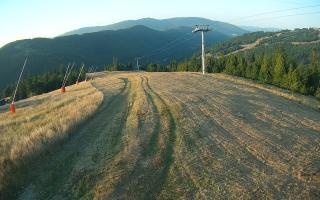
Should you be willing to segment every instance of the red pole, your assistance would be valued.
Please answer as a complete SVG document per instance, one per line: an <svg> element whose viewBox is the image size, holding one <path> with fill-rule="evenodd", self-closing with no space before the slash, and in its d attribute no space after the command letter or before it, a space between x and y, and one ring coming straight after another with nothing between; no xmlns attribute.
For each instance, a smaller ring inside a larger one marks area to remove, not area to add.
<svg viewBox="0 0 320 200"><path fill-rule="evenodd" d="M10 106L10 111L13 115L14 114L16 110L15 107L14 103L11 103Z"/></svg>
<svg viewBox="0 0 320 200"><path fill-rule="evenodd" d="M61 89L61 93L65 93L66 92L65 87L66 86L62 86Z"/></svg>

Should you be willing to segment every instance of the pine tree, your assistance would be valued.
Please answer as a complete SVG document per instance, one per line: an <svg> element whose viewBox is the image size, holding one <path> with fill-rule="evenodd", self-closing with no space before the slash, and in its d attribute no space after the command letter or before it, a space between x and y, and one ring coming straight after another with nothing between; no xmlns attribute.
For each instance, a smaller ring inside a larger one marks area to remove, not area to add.
<svg viewBox="0 0 320 200"><path fill-rule="evenodd" d="M230 75L234 75L236 74L236 70L237 62L236 57L232 55L233 56L230 56L227 58L225 70L224 69L225 73L226 73Z"/></svg>
<svg viewBox="0 0 320 200"><path fill-rule="evenodd" d="M320 66L318 58L318 53L316 49L315 48L312 50L311 57L311 74L312 72L310 79L311 79L310 82L311 82L310 85L315 87L313 88L318 89L316 88L320 87Z"/></svg>
<svg viewBox="0 0 320 200"><path fill-rule="evenodd" d="M248 78L253 79L252 74L252 68L253 66L252 65L248 65L246 68L245 73L245 77Z"/></svg>
<svg viewBox="0 0 320 200"><path fill-rule="evenodd" d="M304 66L305 65L301 63L301 64L298 65L297 71L299 82L299 92L303 94L308 94L308 82L309 76L308 69Z"/></svg>
<svg viewBox="0 0 320 200"><path fill-rule="evenodd" d="M267 55L264 55L261 67L259 74L259 80L264 83L271 83L272 77L270 70L270 60Z"/></svg>
<svg viewBox="0 0 320 200"><path fill-rule="evenodd" d="M247 64L246 59L245 61L244 57L240 56L240 58L236 59L240 61L239 62L237 66L236 65L235 74L236 76L240 76L245 77L246 70Z"/></svg>
<svg viewBox="0 0 320 200"><path fill-rule="evenodd" d="M292 64L289 68L288 74L287 77L287 85L288 89L290 89L292 93L292 96L294 91L298 91L299 87L299 79L298 75L297 70L293 69L293 68Z"/></svg>
<svg viewBox="0 0 320 200"><path fill-rule="evenodd" d="M177 71L179 72L183 71L187 71L187 61L186 61L179 63L177 67Z"/></svg>
<svg viewBox="0 0 320 200"><path fill-rule="evenodd" d="M255 80L259 79L258 78L259 72L259 65L255 63L253 63L251 70L251 78Z"/></svg>
<svg viewBox="0 0 320 200"><path fill-rule="evenodd" d="M170 63L169 67L169 71L174 72L178 71L177 70L177 67L178 65L176 60L174 58Z"/></svg>
<svg viewBox="0 0 320 200"><path fill-rule="evenodd" d="M285 73L285 59L284 54L282 49L278 49L275 58L276 58L275 62L275 66L273 72L273 84L280 86L283 86L283 82L286 71Z"/></svg>
<svg viewBox="0 0 320 200"><path fill-rule="evenodd" d="M311 59L311 63L312 67L316 74L318 71L318 67L319 63L317 50L314 48L312 50Z"/></svg>

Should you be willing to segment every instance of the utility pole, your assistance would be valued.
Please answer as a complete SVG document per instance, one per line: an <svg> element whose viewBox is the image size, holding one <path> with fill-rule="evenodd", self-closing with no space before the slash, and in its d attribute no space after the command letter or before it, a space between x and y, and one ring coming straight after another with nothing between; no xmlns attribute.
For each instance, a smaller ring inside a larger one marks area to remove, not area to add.
<svg viewBox="0 0 320 200"><path fill-rule="evenodd" d="M136 58L136 65L138 72L140 70L139 59L141 58L137 57Z"/></svg>
<svg viewBox="0 0 320 200"><path fill-rule="evenodd" d="M202 73L205 74L205 49L204 44L205 46L204 37L204 32L208 32L212 30L210 28L209 30L209 25L195 25L197 26L193 27L193 31L192 32L194 33L201 32L202 40Z"/></svg>

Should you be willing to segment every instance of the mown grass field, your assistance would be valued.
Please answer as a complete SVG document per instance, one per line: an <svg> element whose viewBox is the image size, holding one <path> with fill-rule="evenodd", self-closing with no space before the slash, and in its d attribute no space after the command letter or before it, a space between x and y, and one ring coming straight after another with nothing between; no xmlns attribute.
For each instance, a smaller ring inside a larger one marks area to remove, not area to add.
<svg viewBox="0 0 320 200"><path fill-rule="evenodd" d="M313 98L299 103L299 96L292 97L284 91L276 91L272 88L222 75L202 75L198 73L115 73L96 73L91 85L103 94L103 100L99 95L93 99L89 92L80 97L79 101L95 107L89 111L82 110L87 106L81 106L80 113L89 113L98 106L101 98L102 103L91 117L71 129L66 139L56 141L60 134L53 134L50 148L39 155L30 158L16 174L13 169L4 176L14 177L14 181L1 191L3 197L25 199L318 199L320 194L320 111L304 102L315 102ZM1 111L0 116L1 122L1 139L11 137L2 129L12 123L12 129L22 126L12 121L16 118ZM19 138L29 134L15 132L11 144L18 144ZM37 99L31 99L25 103L25 109L35 110L32 106ZM63 94L69 97L79 95L81 90ZM13 146L7 146L8 151L12 151ZM24 118L30 114L21 112ZM65 113L64 117L68 117L69 113ZM49 110L44 116L50 115Z"/></svg>
<svg viewBox="0 0 320 200"><path fill-rule="evenodd" d="M16 103L17 111L16 115L8 112L8 106L0 107L0 181L0 191L5 191L12 186L20 184L21 177L28 173L24 168L29 167L29 163L36 157L42 157L46 151L50 150L50 146L53 146L62 141L68 138L69 134L84 120L97 109L103 99L102 93L95 88L89 83L80 83L82 84L66 88L69 93L60 94L60 90L30 98Z"/></svg>

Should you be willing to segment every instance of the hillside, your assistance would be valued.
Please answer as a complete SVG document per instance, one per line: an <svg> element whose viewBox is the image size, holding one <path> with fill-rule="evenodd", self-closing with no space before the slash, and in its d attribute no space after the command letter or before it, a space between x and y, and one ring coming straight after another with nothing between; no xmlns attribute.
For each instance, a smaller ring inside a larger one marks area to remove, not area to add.
<svg viewBox="0 0 320 200"><path fill-rule="evenodd" d="M269 27L265 28L253 26L238 26L241 28L250 32L262 32L260 31L265 32L277 32L282 30L278 28L270 28L272 27L268 28Z"/></svg>
<svg viewBox="0 0 320 200"><path fill-rule="evenodd" d="M249 32L236 26L231 24L198 17L177 17L179 18L161 19L146 18L135 20L130 20L124 21L109 25L103 26L90 27L86 27L71 31L63 34L63 36L76 34L80 34L96 32L107 30L113 30L126 29L137 25L141 25L157 30L162 31L171 29L175 29L181 27L188 27L190 28L195 25L200 24L204 24L209 25L215 30L229 36L240 35Z"/></svg>
<svg viewBox="0 0 320 200"><path fill-rule="evenodd" d="M0 199L13 199L4 196L4 191L10 192L7 188L12 184L21 183L20 175L24 176L23 173L27 169L17 170L28 166L29 162L41 156L43 152L48 151L54 145L67 139L70 135L70 131L75 127L79 126L80 122L84 122L99 106L103 100L103 94L94 87L88 82L78 85L74 85L66 88L67 93L62 93L58 90L16 102L17 114L14 115L8 112L8 106L0 106L0 128L1 132L0 137Z"/></svg>
<svg viewBox="0 0 320 200"><path fill-rule="evenodd" d="M286 30L278 32L258 32L245 34L214 45L208 50L217 55L221 54L226 55L232 53L237 53L236 50L244 49L249 46L252 46L252 50L264 48L274 49L278 46L282 46L287 49L291 48L293 46L304 48L316 47L315 45L320 42L320 29L315 29L312 28L308 29L297 29L290 31L291 30ZM306 59L310 59L310 57L306 57Z"/></svg>
<svg viewBox="0 0 320 200"><path fill-rule="evenodd" d="M193 52L200 47L200 36L191 33L191 29L185 27L163 31L158 31L142 26L136 26L131 28L115 31L105 31L80 35L74 35L62 37L58 37L53 39L41 38L17 41L9 44L0 49L0 91L7 85L11 84L16 80L22 64L26 56L29 58L26 69L27 76L43 73L54 70L70 62L74 62L79 66L82 62L88 66L98 66L101 70L105 65L113 62L113 57L116 57L119 62L126 63L135 63L135 57L145 57L142 61L146 63L152 61L163 63L167 63L172 59L179 60L188 56ZM219 32L215 31L207 34L206 41L209 44L227 39L229 37Z"/></svg>
<svg viewBox="0 0 320 200"><path fill-rule="evenodd" d="M78 125L70 129L69 137L63 137L54 129L49 129L50 146L44 145L33 149L35 153L22 164L1 174L6 178L0 181L7 180L5 188L0 188L0 199L62 199L242 199L317 199L320 187L319 161L320 153L320 112L279 94L269 87L235 79L221 74L205 75L198 73L127 73L111 72L93 74L94 80L89 83L103 94L104 98L98 110L82 125ZM42 120L34 112L54 114L41 107L51 100L58 108L53 110L66 118L72 116L66 107L59 108L59 99L62 94L52 93L39 98L29 99L24 104L24 108L18 106L17 115L10 115L0 109L1 129L5 130L0 137L10 137L17 136L9 131L19 127L28 133L34 123ZM15 158L23 159L25 155L10 147L21 147L21 137L9 140L11 145L4 145L2 139L0 145L8 147L0 156L12 155L1 166L16 162ZM74 86L63 95L63 99L69 97L72 101L62 105L71 108L77 108L81 103L86 90ZM38 141L42 134L34 131L30 141ZM97 99L88 94L85 102L89 104ZM44 124L57 121L53 118Z"/></svg>
<svg viewBox="0 0 320 200"><path fill-rule="evenodd" d="M207 59L207 72L212 73L225 73L230 75L243 77L255 80L261 83L273 85L306 95L312 95L320 99L320 29L309 28L311 29L304 29L286 30L279 32L259 32L246 34L214 45L208 48L206 53ZM173 71L199 71L201 67L201 60L200 55L197 51L192 57L178 64ZM164 65L159 71L165 71L166 69Z"/></svg>

